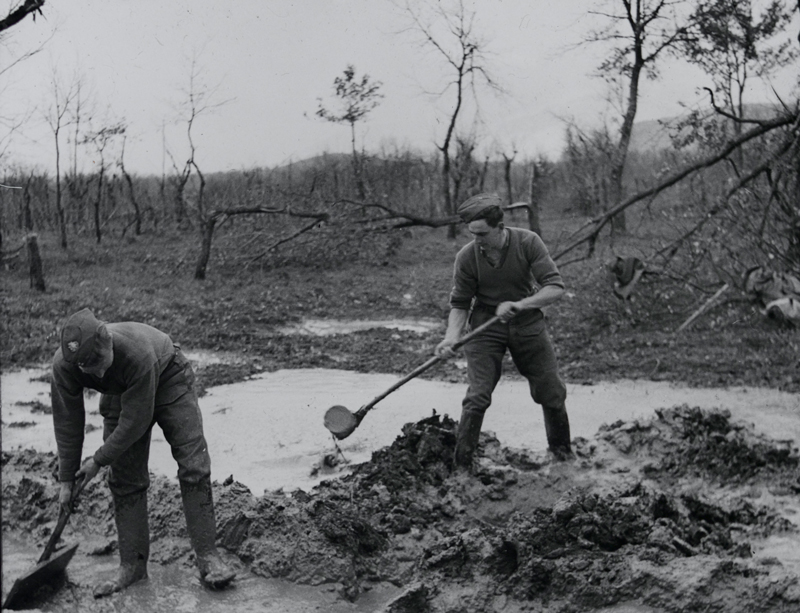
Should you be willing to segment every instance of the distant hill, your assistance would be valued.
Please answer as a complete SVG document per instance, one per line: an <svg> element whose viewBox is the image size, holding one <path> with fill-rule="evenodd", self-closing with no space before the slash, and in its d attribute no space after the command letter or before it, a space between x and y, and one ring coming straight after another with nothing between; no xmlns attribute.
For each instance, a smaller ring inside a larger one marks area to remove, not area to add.
<svg viewBox="0 0 800 613"><path fill-rule="evenodd" d="M674 116L674 117L643 121L634 123L630 145L630 151L647 152L652 152L666 149L671 147L670 132L684 116ZM745 106L745 115L750 118L759 119L764 119L774 116L779 107L768 104L754 104ZM708 116L712 115L713 111L709 109Z"/></svg>

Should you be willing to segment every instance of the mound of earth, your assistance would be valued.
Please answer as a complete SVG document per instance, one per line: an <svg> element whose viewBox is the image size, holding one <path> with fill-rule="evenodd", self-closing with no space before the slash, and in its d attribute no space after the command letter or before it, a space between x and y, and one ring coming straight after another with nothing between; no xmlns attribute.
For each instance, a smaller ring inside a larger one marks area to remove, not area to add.
<svg viewBox="0 0 800 613"><path fill-rule="evenodd" d="M479 458L471 474L451 469L456 423L438 415L406 426L396 441L338 478L325 481L311 491L273 492L257 497L235 480L214 484L218 523L218 543L256 574L311 585L334 584L343 600L357 601L362 593L386 581L404 590L385 606L385 612L590 611L622 605L649 606L653 611L790 612L800 611L800 581L776 559L754 559L750 542L780 533L797 533L798 527L784 516L800 490L799 451L790 444L756 435L750 426L732 423L728 412L682 407L660 410L652 420L616 423L602 428L594 440L575 439L576 460L559 464L540 454L501 446L491 433L482 433ZM3 531L45 540L56 520L55 456L23 451L2 454ZM155 476L149 492L153 564L192 563L177 484ZM115 540L110 495L104 482L90 483L65 534L101 536L109 541L96 554L112 554ZM91 586L77 585L71 591L71 608L92 600Z"/></svg>

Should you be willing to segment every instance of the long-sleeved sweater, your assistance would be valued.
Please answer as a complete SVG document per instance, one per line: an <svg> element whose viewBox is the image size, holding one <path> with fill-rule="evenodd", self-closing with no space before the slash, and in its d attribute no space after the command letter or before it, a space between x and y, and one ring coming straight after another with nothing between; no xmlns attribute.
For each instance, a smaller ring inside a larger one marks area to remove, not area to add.
<svg viewBox="0 0 800 613"><path fill-rule="evenodd" d="M178 376L184 369L170 366L177 350L168 335L148 325L135 322L107 323L113 341L113 362L102 378L84 373L75 365L64 361L60 347L53 358L51 392L54 426L59 458L59 480L72 481L80 465L84 439L85 413L83 392L86 387L105 394L121 396L121 409L117 427L94 454L95 461L101 466L110 464L147 431L153 421L155 407L176 400L188 391L184 377Z"/></svg>
<svg viewBox="0 0 800 613"><path fill-rule="evenodd" d="M536 286L554 285L564 288L563 280L544 243L536 233L521 228L507 228L509 239L503 259L498 267L492 267L473 241L464 246L456 256L454 271L454 285L450 295L450 308L468 310L474 296L478 303L486 307L495 307L505 301L517 301L532 295Z"/></svg>

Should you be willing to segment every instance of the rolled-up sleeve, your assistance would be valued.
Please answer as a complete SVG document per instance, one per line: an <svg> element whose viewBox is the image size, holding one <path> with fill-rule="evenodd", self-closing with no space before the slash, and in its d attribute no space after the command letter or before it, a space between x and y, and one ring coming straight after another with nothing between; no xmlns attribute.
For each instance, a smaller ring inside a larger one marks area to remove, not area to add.
<svg viewBox="0 0 800 613"><path fill-rule="evenodd" d="M70 375L69 371L56 358L52 370L51 393L51 401L53 413L53 419L59 462L59 481L72 481L80 465L84 439L85 411L82 385Z"/></svg>
<svg viewBox="0 0 800 613"><path fill-rule="evenodd" d="M468 255L467 249L460 251L455 260L453 279L454 284L449 297L449 304L452 309L458 309L469 310L472 299L477 293L478 287L477 271L474 266L470 266L471 259Z"/></svg>
<svg viewBox="0 0 800 613"><path fill-rule="evenodd" d="M564 289L565 287L562 277L555 263L552 259L543 241L538 235L534 235L530 244L531 248L528 258L531 263L531 270L535 280L539 286L554 285Z"/></svg>
<svg viewBox="0 0 800 613"><path fill-rule="evenodd" d="M155 366L134 380L121 396L121 409L117 426L104 443L94 454L94 459L100 466L110 464L120 457L124 451L145 434L152 424L154 415L155 397L159 379L159 371Z"/></svg>

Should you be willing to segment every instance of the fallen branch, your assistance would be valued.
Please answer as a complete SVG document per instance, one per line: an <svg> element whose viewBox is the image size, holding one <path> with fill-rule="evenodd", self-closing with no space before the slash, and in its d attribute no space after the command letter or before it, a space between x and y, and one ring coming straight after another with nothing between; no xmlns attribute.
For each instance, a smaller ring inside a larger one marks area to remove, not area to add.
<svg viewBox="0 0 800 613"><path fill-rule="evenodd" d="M730 286L726 283L686 320L675 332L676 335L686 328L709 308Z"/></svg>
<svg viewBox="0 0 800 613"><path fill-rule="evenodd" d="M374 208L387 213L388 217L377 221L383 221L395 219L401 219L405 220L392 226L397 229L415 226L433 227L433 228L446 226L461 222L459 216L450 216L442 218L434 218L422 217L394 209L384 204L363 202L347 199L339 199L333 204L346 204L358 206L366 208Z"/></svg>

